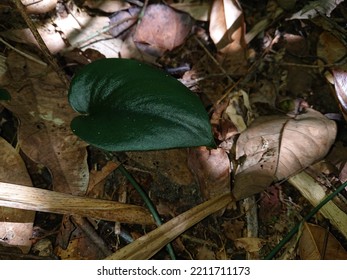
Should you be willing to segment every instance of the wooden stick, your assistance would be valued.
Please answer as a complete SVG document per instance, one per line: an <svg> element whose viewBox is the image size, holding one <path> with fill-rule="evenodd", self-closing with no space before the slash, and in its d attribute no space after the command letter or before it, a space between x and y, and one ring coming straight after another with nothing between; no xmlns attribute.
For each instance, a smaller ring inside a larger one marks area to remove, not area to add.
<svg viewBox="0 0 347 280"><path fill-rule="evenodd" d="M148 225L155 224L152 217L147 209L139 206L117 202L92 198L75 196L67 194L25 186L0 182L0 206L30 210L63 214L77 215L94 218L125 223L139 224Z"/></svg>
<svg viewBox="0 0 347 280"><path fill-rule="evenodd" d="M128 245L120 249L116 252L106 258L110 260L142 260L150 258L162 248L192 226L205 218L211 214L216 212L225 207L233 200L232 195L228 193L209 200L183 213L145 235L137 239Z"/></svg>

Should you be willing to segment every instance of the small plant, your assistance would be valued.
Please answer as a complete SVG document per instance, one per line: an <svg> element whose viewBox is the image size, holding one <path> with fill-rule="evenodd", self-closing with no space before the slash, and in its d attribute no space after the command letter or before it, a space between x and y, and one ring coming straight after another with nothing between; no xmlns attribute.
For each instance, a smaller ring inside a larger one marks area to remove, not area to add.
<svg viewBox="0 0 347 280"><path fill-rule="evenodd" d="M134 60L122 59L102 59L85 66L72 80L69 92L69 102L74 110L82 114L71 121L71 129L78 136L90 144L107 151L139 151L200 146L214 147L215 143L213 137L208 115L198 97L174 78L157 69ZM147 195L121 164L120 170L128 179L141 196L152 214L158 226L162 224L158 213ZM169 242L167 249L172 259L176 258L171 244Z"/></svg>
<svg viewBox="0 0 347 280"><path fill-rule="evenodd" d="M198 97L177 80L162 71L138 61L127 59L119 59L115 58L98 60L84 67L72 80L69 92L69 102L74 109L81 114L72 120L71 125L72 131L83 140L99 148L109 151L132 151L155 150L184 147L203 146L213 147L215 146L208 115Z"/></svg>

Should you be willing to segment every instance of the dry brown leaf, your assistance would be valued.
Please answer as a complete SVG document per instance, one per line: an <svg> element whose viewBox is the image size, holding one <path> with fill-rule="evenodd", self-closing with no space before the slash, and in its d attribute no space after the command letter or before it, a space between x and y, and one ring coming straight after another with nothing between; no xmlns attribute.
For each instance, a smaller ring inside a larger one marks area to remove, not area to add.
<svg viewBox="0 0 347 280"><path fill-rule="evenodd" d="M86 193L88 197L103 198L103 193L104 191L103 186L107 177L112 172L118 168L120 164L112 161L108 161L106 165L100 170L91 170L90 173L89 180L88 189Z"/></svg>
<svg viewBox="0 0 347 280"><path fill-rule="evenodd" d="M237 199L241 199L262 191L274 181L287 178L323 158L327 153L334 142L337 130L335 122L328 119L320 113L312 109L307 109L306 113L298 115L294 117L284 116L271 116L261 117L252 123L252 125L239 136L236 147L236 159L239 159L240 164L236 171L233 193Z"/></svg>
<svg viewBox="0 0 347 280"><path fill-rule="evenodd" d="M85 148L86 144L73 134L70 128L70 122L76 113L70 107L67 100L67 91L56 73L46 67L25 59L15 52L10 52L7 59L8 69L7 75L0 80L0 85L9 91L12 100L3 104L20 119L20 127L18 133L18 140L21 148L31 159L48 167L52 175L53 187L55 191L84 195L88 184L89 172L86 160L87 153Z"/></svg>
<svg viewBox="0 0 347 280"><path fill-rule="evenodd" d="M237 0L218 0L213 2L210 18L209 32L212 39L216 45L218 52L217 59L226 72L232 72L240 69L241 66L246 62L245 55L245 37L244 39L245 32L243 15L241 7Z"/></svg>
<svg viewBox="0 0 347 280"><path fill-rule="evenodd" d="M237 239L241 237L245 226L245 222L244 221L236 220L226 220L228 221L224 221L222 225L223 229L225 235L228 239L233 240Z"/></svg>
<svg viewBox="0 0 347 280"><path fill-rule="evenodd" d="M137 27L133 38L135 43L139 49L154 56L161 56L166 51L170 51L182 44L191 31L193 20L188 14L182 12L178 12L166 5L160 4L152 4L147 7L144 15L140 23Z"/></svg>
<svg viewBox="0 0 347 280"><path fill-rule="evenodd" d="M346 121L347 119L347 71L346 71L339 69L334 69L333 72L334 81L335 93L338 100L340 109L342 112L345 119Z"/></svg>
<svg viewBox="0 0 347 280"><path fill-rule="evenodd" d="M262 248L265 243L265 241L264 240L260 238L250 237L242 237L244 238L239 238L234 240L235 246L239 248L244 248L247 252L254 253L252 252L257 252Z"/></svg>
<svg viewBox="0 0 347 280"><path fill-rule="evenodd" d="M199 246L197 249L196 259L199 260L216 260L216 256L214 251L210 249L206 246Z"/></svg>
<svg viewBox="0 0 347 280"><path fill-rule="evenodd" d="M347 49L346 45L330 32L328 31L323 31L319 37L319 40L317 46L317 56L323 58L326 63L331 64L335 63L341 60L347 53ZM345 64L340 66L344 68L343 69L347 71L347 67Z"/></svg>
<svg viewBox="0 0 347 280"><path fill-rule="evenodd" d="M220 195L226 193L230 192L230 162L227 153L221 148L210 150L205 147L189 148L188 165L197 178L203 198L207 200Z"/></svg>
<svg viewBox="0 0 347 280"><path fill-rule="evenodd" d="M105 254L102 254L101 250L97 250L96 246L92 243L90 239L82 233L79 232L76 236L76 232L69 242L66 249L64 249L58 246L55 252L56 256L63 260L97 260L103 258Z"/></svg>
<svg viewBox="0 0 347 280"><path fill-rule="evenodd" d="M0 243L4 242L9 245L19 247L24 253L28 253L31 247L32 242L31 241L33 224L35 216L35 211L31 211L13 208L3 207L0 206ZM7 142L0 136L0 182L9 182L19 184L32 185L32 183L23 161L17 151Z"/></svg>
<svg viewBox="0 0 347 280"><path fill-rule="evenodd" d="M347 260L347 252L334 236L324 228L313 224L305 223L304 227L299 243L299 254L301 259L308 260L319 260L323 259L328 260Z"/></svg>

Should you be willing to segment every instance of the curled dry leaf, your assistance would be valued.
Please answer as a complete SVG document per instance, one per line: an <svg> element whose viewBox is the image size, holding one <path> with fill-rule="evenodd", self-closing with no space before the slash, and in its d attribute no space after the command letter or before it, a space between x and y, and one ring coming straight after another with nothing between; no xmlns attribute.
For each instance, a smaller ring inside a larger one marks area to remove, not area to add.
<svg viewBox="0 0 347 280"><path fill-rule="evenodd" d="M154 4L148 6L143 17L134 34L134 41L138 48L154 56L161 56L164 52L168 50L170 51L182 44L191 31L193 21L189 14L178 12L166 5L160 4Z"/></svg>
<svg viewBox="0 0 347 280"><path fill-rule="evenodd" d="M141 10L141 9L137 7L133 7L126 10L121 10L117 12L110 16L110 26L115 25L113 28L109 30L109 32L113 37L117 37L119 36L122 38L126 37L130 31L135 25L138 20L138 16Z"/></svg>
<svg viewBox="0 0 347 280"><path fill-rule="evenodd" d="M344 117L346 121L347 119L347 71L339 70L340 69L337 69L333 70L334 81L335 93L337 98L339 102L339 106Z"/></svg>
<svg viewBox="0 0 347 280"><path fill-rule="evenodd" d="M299 254L301 259L308 260L319 260L323 259L328 260L347 260L347 252L334 236L324 228L316 225L312 224L305 223L303 231L299 243Z"/></svg>
<svg viewBox="0 0 347 280"><path fill-rule="evenodd" d="M211 38L216 45L218 52L217 59L226 72L233 72L240 69L241 66L246 62L245 55L245 25L242 10L237 0L218 0L214 1L211 9L209 30Z"/></svg>
<svg viewBox="0 0 347 280"><path fill-rule="evenodd" d="M233 193L237 199L241 199L262 191L274 181L283 179L291 176L315 162L323 158L327 153L335 140L337 130L335 122L328 119L320 113L312 109L307 109L306 113L294 117L284 116L271 116L261 117L252 123L252 125L239 136L236 146L236 158L240 163L235 173L235 179Z"/></svg>

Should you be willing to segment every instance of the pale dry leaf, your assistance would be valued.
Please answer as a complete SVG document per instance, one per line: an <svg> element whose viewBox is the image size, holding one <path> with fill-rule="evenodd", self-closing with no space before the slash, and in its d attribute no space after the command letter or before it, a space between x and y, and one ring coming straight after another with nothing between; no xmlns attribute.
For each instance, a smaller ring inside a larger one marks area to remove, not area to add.
<svg viewBox="0 0 347 280"><path fill-rule="evenodd" d="M308 200L314 207L320 204L325 197L326 199L326 187L324 187L317 182L317 180L310 176L307 172L303 171L289 178L288 182L298 190L304 198ZM347 214L341 209L332 201L328 201L320 210L320 213L327 219L328 219L333 226L340 231L343 236L347 239Z"/></svg>
<svg viewBox="0 0 347 280"><path fill-rule="evenodd" d="M72 51L75 48L79 48L84 51L87 49L93 49L98 51L106 57L108 58L115 57L119 57L119 52L121 48L122 40L115 38L110 34L102 31L109 25L110 21L109 17L103 16L92 17L85 12L80 10L74 10L65 18L56 18L55 23L60 32L64 33L65 36L71 46L62 50L62 52Z"/></svg>
<svg viewBox="0 0 347 280"><path fill-rule="evenodd" d="M136 23L138 20L138 16L141 11L141 9L137 7L133 7L131 8L126 10L122 10L117 12L110 16L110 26L114 26L113 28L109 30L109 33L114 37L118 37L118 36L123 39L125 37L131 33L132 29L136 27Z"/></svg>
<svg viewBox="0 0 347 280"><path fill-rule="evenodd" d="M170 51L184 43L191 30L193 22L192 18L186 13L176 11L167 5L159 4L152 4L147 7L144 15L136 29L133 39L138 48L145 52L154 56L161 56L166 51Z"/></svg>
<svg viewBox="0 0 347 280"><path fill-rule="evenodd" d="M313 224L305 223L304 227L299 243L299 254L301 259L306 260L319 260L323 259L328 260L347 260L347 252L335 237L329 232L324 228Z"/></svg>
<svg viewBox="0 0 347 280"><path fill-rule="evenodd" d="M56 8L57 4L57 0L39 0L41 1L33 0L21 0L22 3L25 7L25 11L30 14L43 14L51 11Z"/></svg>
<svg viewBox="0 0 347 280"><path fill-rule="evenodd" d="M205 147L198 147L189 149L188 161L188 165L190 169L195 175L199 184L202 195L205 200L207 200L220 195L226 193L230 192L230 162L227 153L221 148L209 150Z"/></svg>
<svg viewBox="0 0 347 280"><path fill-rule="evenodd" d="M347 119L347 71L339 70L341 69L335 69L334 71L333 69L334 84L335 90L335 94L339 102L339 106L342 112L345 119L346 121Z"/></svg>
<svg viewBox="0 0 347 280"><path fill-rule="evenodd" d="M13 208L3 207L0 206L0 231L1 243L3 242L9 245L19 247L25 254L29 252L32 243L31 241L33 225L35 217L35 211L31 211ZM18 152L6 141L0 136L0 182L6 182L31 186L32 184L31 180L24 163Z"/></svg>
<svg viewBox="0 0 347 280"><path fill-rule="evenodd" d="M130 4L125 1L121 0L87 0L83 2L83 6L88 8L100 10L107 13L112 13L116 12L120 10L126 9L130 7Z"/></svg>
<svg viewBox="0 0 347 280"><path fill-rule="evenodd" d="M231 37L234 31L240 26L234 24L238 22L239 18L242 17L242 11L237 1L233 0L218 0L213 2L210 18L210 24L209 29L210 35L213 41L216 45L218 49L222 49L231 42Z"/></svg>
<svg viewBox="0 0 347 280"><path fill-rule="evenodd" d="M319 15L324 14L329 17L331 13L341 2L345 1L343 0L333 0L335 1L327 0L317 0L315 1L311 1L307 4L299 11L292 15L290 19L292 20L295 19L311 19Z"/></svg>
<svg viewBox="0 0 347 280"><path fill-rule="evenodd" d="M89 173L86 160L87 154L86 149L86 144L73 134L70 128L70 122L76 114L69 105L67 99L67 91L56 73L46 67L26 59L14 52L10 52L7 61L9 69L6 76L0 80L0 84L3 88L7 89L11 96L11 101L3 104L20 119L20 124L18 135L19 145L26 155L36 162L41 163L50 169L52 176L54 190L67 193L78 194L84 194L88 184Z"/></svg>
<svg viewBox="0 0 347 280"><path fill-rule="evenodd" d="M246 129L248 124L252 121L253 117L252 110L251 108L248 94L245 91L241 90L239 91L230 93L231 97L229 101L229 104L225 111L225 113L229 118L237 129L238 132L240 133Z"/></svg>
<svg viewBox="0 0 347 280"><path fill-rule="evenodd" d="M60 34L56 30L53 24L48 23L44 25L37 28L37 30L45 43L49 50L53 54L57 53L66 47L65 43ZM39 48L39 45L36 40L29 28L25 28L23 29L19 29L7 30L0 33L0 35L12 41L30 45L35 46Z"/></svg>
<svg viewBox="0 0 347 280"><path fill-rule="evenodd" d="M320 113L312 109L308 109L305 113L293 117L285 116L271 116L261 117L252 123L252 125L239 136L236 147L236 158L241 163L236 171L233 193L237 199L241 199L262 191L274 181L281 180L295 174L315 162L323 158L327 153L335 140L337 130L335 122L328 119Z"/></svg>
<svg viewBox="0 0 347 280"><path fill-rule="evenodd" d="M245 25L242 10L237 0L218 0L213 2L210 18L210 24L209 29L210 35L216 46L218 51L217 56L218 61L225 71L229 73L237 71L242 71L242 66L244 66L246 62L245 55Z"/></svg>

